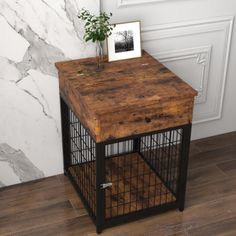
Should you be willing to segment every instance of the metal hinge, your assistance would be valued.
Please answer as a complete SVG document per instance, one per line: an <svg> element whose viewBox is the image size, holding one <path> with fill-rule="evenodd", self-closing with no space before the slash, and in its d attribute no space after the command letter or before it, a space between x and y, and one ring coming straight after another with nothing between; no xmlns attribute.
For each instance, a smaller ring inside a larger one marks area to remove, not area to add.
<svg viewBox="0 0 236 236"><path fill-rule="evenodd" d="M112 185L111 181L110 183L104 183L100 185L101 190L102 189L105 189L112 186Z"/></svg>

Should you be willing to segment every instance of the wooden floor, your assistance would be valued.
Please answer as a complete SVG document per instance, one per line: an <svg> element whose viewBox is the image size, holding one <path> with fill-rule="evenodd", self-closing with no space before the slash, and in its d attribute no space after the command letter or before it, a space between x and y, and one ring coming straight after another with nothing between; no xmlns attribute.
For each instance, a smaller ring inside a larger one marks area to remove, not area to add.
<svg viewBox="0 0 236 236"><path fill-rule="evenodd" d="M196 141L192 143L191 148L186 205L186 210L182 213L177 210L108 229L103 231L102 235L107 236L160 236L164 235L175 236L187 235L198 236L236 235L236 132L210 138ZM96 235L95 228L81 202L66 177L61 175L25 184L0 189L0 235L34 235L38 236L45 235L63 235L92 236Z"/></svg>

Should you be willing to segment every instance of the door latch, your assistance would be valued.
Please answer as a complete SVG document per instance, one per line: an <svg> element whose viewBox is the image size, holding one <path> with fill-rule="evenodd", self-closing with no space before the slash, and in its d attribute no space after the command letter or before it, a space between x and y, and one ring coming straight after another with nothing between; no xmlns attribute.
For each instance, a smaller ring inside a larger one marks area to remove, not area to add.
<svg viewBox="0 0 236 236"><path fill-rule="evenodd" d="M112 185L111 181L110 183L104 183L100 185L101 190L102 189L105 189L112 186Z"/></svg>

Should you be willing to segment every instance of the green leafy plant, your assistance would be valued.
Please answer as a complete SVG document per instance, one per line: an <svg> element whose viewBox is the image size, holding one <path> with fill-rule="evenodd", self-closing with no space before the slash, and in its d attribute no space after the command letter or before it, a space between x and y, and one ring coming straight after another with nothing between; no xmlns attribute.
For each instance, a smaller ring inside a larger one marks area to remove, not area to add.
<svg viewBox="0 0 236 236"><path fill-rule="evenodd" d="M94 42L98 41L101 42L103 41L112 34L112 31L115 26L115 25L109 23L109 21L112 15L112 13L108 14L104 12L101 12L98 16L91 14L88 10L82 9L79 15L77 17L85 22L84 28L85 30L84 39L86 42L90 41Z"/></svg>

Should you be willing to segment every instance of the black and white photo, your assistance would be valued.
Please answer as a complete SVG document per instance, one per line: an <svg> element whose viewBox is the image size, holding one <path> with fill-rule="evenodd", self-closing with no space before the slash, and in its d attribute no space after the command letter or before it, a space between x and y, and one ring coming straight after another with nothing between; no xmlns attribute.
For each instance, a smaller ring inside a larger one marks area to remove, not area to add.
<svg viewBox="0 0 236 236"><path fill-rule="evenodd" d="M134 46L133 31L131 30L124 30L126 31L122 31L116 32L115 37L115 51L116 53L128 51L132 51L134 50Z"/></svg>
<svg viewBox="0 0 236 236"><path fill-rule="evenodd" d="M125 23L117 24L113 30L112 34L108 39L108 57L109 61L114 61L133 58L142 56L141 55L141 48L140 27L140 22L128 22L130 23Z"/></svg>

